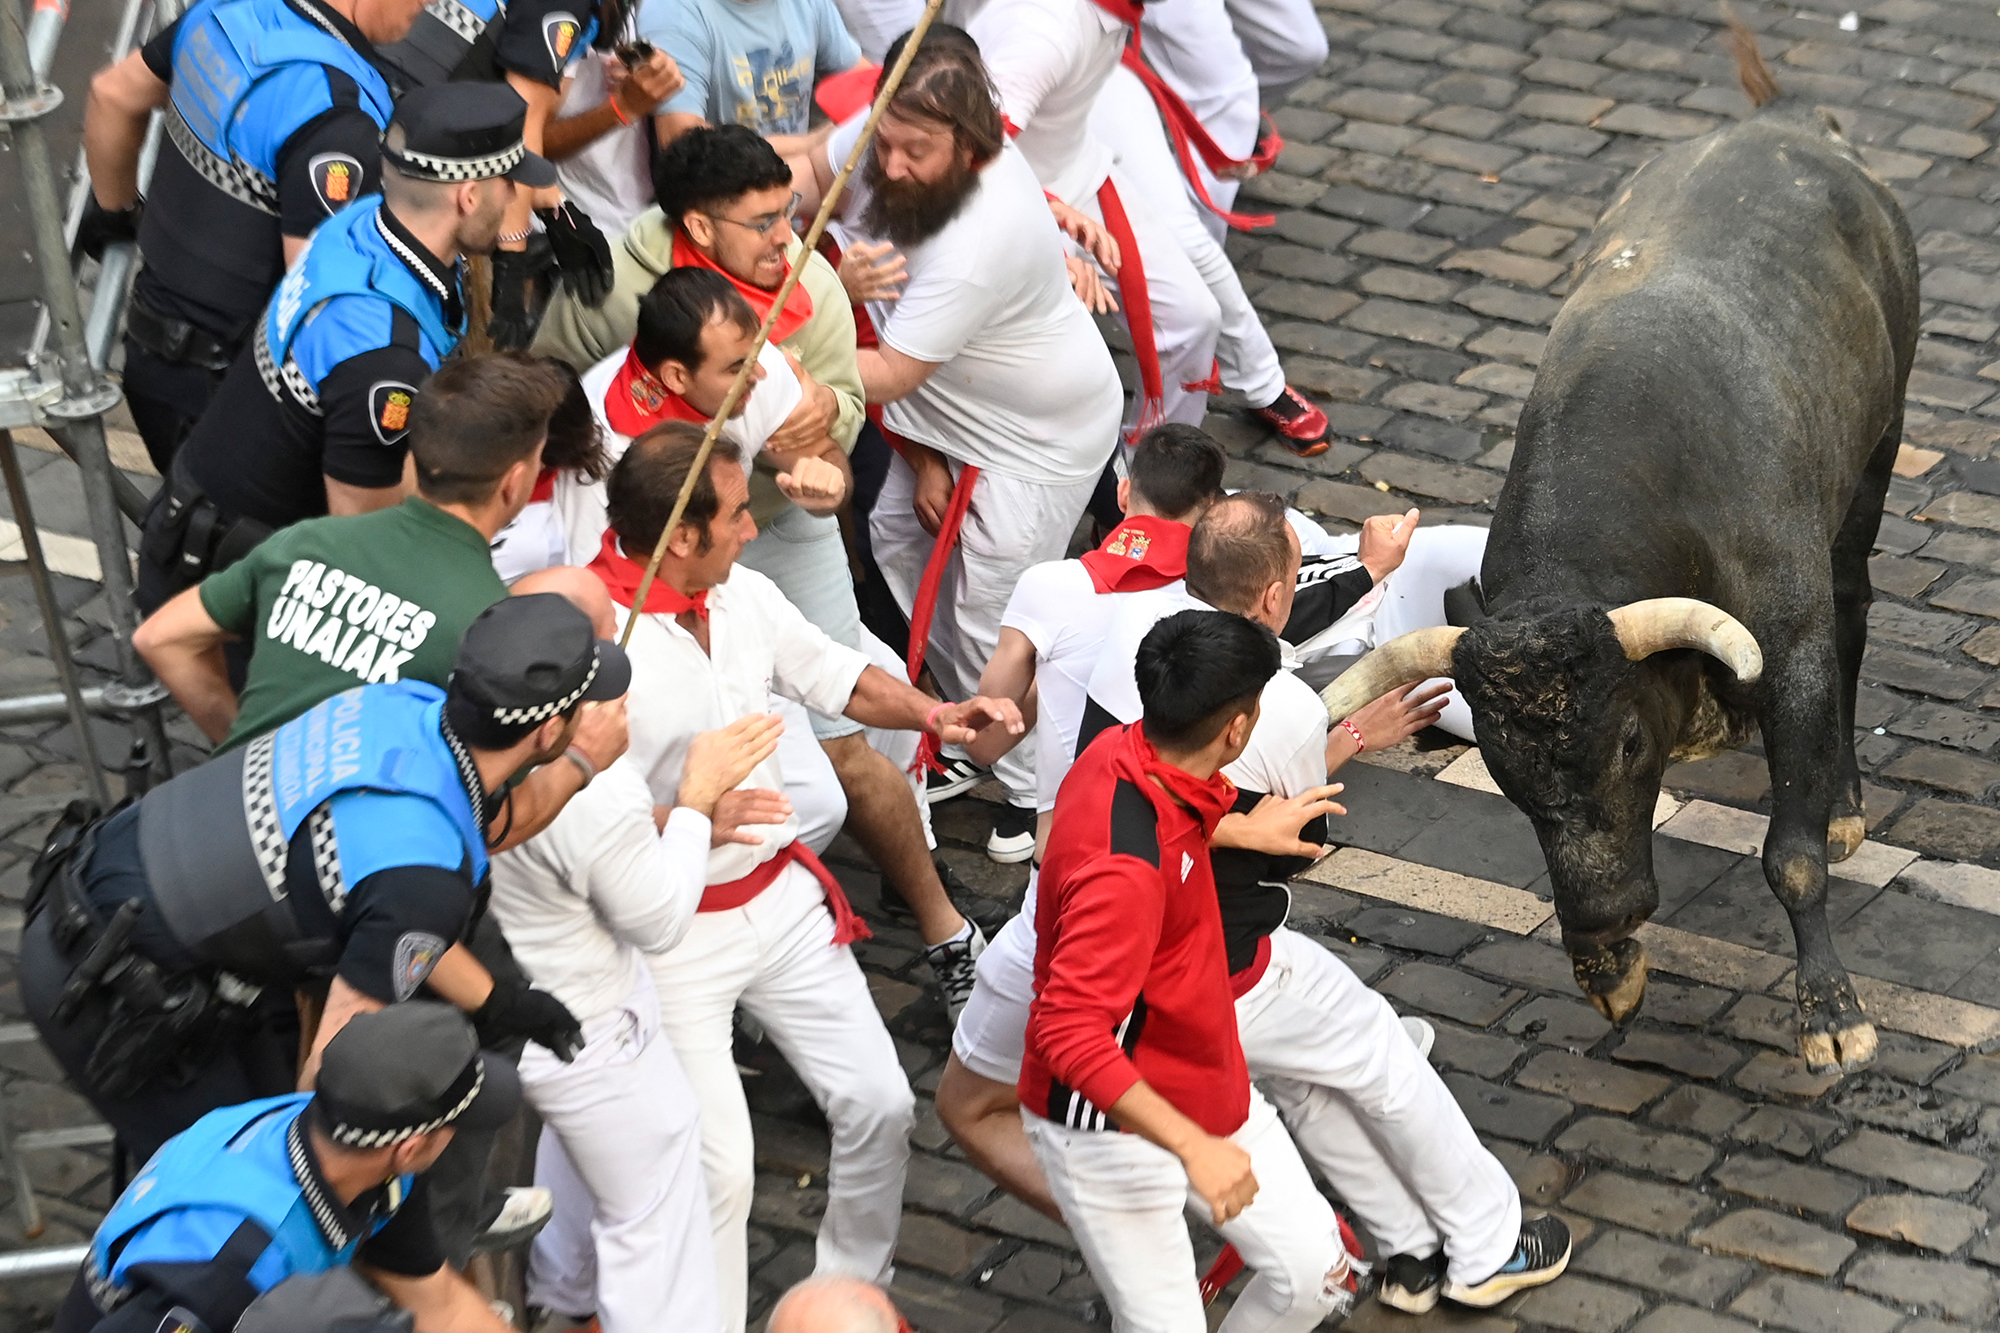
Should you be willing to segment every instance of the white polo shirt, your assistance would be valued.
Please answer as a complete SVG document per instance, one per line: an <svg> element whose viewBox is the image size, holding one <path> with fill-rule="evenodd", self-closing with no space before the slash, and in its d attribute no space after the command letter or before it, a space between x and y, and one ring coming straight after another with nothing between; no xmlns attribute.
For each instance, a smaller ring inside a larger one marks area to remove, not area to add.
<svg viewBox="0 0 2000 1333"><path fill-rule="evenodd" d="M966 29L979 45L981 56L998 89L1003 113L1019 131L1015 141L1044 188L1072 206L1095 195L1114 162L1112 150L1088 133L1089 114L1111 70L1118 65L1130 33L1129 27L1090 0L947 0L944 18Z"/></svg>
<svg viewBox="0 0 2000 1333"><path fill-rule="evenodd" d="M617 1006L633 988L643 955L664 953L680 942L704 889L710 834L710 819L688 808L674 808L663 831L654 830L654 798L640 769L626 755L602 771L538 836L493 858L491 905L517 960L536 984L557 996L583 1024Z"/></svg>
<svg viewBox="0 0 2000 1333"><path fill-rule="evenodd" d="M1089 681L1109 628L1123 604L1142 593L1128 592L1098 593L1088 570L1079 560L1060 560L1034 565L1018 580L1000 624L1020 631L1035 646L1037 699L1035 770L1039 811L1051 811L1061 782L1074 761ZM1184 587L1178 580L1169 589Z"/></svg>
<svg viewBox="0 0 2000 1333"><path fill-rule="evenodd" d="M1286 648L1287 664L1263 688L1260 714L1244 753L1221 771L1242 790L1290 797L1325 783L1327 774L1325 753L1331 721L1316 692L1289 669L1291 654ZM1186 591L1184 583L1133 594L1119 610L1101 648L1088 687L1089 698L1123 724L1138 720L1144 712L1133 675L1136 653L1147 632L1162 619L1184 610L1215 610Z"/></svg>
<svg viewBox="0 0 2000 1333"><path fill-rule="evenodd" d="M710 652L705 652L671 614L643 614L627 648L633 667L633 687L627 699L631 760L644 775L654 801L671 805L679 788L689 742L700 732L717 729L746 715L768 711L772 692L829 716L841 716L869 659L861 652L836 642L806 619L766 576L738 565L725 583L708 591ZM764 841L758 846L730 844L709 851L706 884L738 880L775 855L799 833L794 814L776 827L761 830ZM756 767L740 786L783 791L786 782L777 752ZM629 610L616 606L621 633Z"/></svg>
<svg viewBox="0 0 2000 1333"><path fill-rule="evenodd" d="M1124 394L1104 339L1070 285L1064 261L1065 246L1034 173L1011 144L980 172L979 183L958 214L934 236L904 252L909 276L898 301L869 303L869 313L882 345L938 367L910 396L884 406L883 423L889 430L1002 477L1042 485L1067 485L1096 479L1116 444ZM848 188L845 236L876 240L857 229L869 195L857 174ZM832 161L843 162L861 128L859 116L836 131L827 147Z"/></svg>

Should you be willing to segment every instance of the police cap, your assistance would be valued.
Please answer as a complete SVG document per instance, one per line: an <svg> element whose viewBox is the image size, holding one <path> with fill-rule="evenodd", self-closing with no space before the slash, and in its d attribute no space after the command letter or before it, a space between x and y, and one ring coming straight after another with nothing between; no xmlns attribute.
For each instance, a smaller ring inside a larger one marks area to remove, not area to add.
<svg viewBox="0 0 2000 1333"><path fill-rule="evenodd" d="M483 1054L470 1021L452 1005L422 1001L407 1001L354 1017L325 1045L316 1084L316 1105L320 1126L338 1145L361 1149L383 1148L449 1125L496 1129L510 1118L520 1103L518 1076L508 1062Z"/></svg>
<svg viewBox="0 0 2000 1333"><path fill-rule="evenodd" d="M453 184L502 176L523 186L542 188L557 184L554 165L525 148L522 135L527 105L513 89L503 83L451 82L411 91L400 100L382 139L382 156L408 178Z"/></svg>
<svg viewBox="0 0 2000 1333"><path fill-rule="evenodd" d="M505 597L486 609L464 633L449 686L485 710L492 721L506 726L535 725L565 712L581 701L617 699L630 687L631 663L618 644L597 640L589 617L566 598L553 592Z"/></svg>

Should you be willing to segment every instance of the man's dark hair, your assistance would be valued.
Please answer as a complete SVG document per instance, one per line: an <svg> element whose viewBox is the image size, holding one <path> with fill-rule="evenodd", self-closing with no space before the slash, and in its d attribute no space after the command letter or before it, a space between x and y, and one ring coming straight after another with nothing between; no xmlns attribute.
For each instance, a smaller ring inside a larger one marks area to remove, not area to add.
<svg viewBox="0 0 2000 1333"><path fill-rule="evenodd" d="M747 126L733 124L687 130L653 158L652 178L657 200L667 219L678 224L688 212L710 212L723 208L745 193L791 185L793 173L771 144Z"/></svg>
<svg viewBox="0 0 2000 1333"><path fill-rule="evenodd" d="M549 420L543 455L543 467L573 472L588 481L601 481L608 475L613 461L605 444L602 431L577 372L565 363L551 359L549 363L564 380L567 387L563 399Z"/></svg>
<svg viewBox="0 0 2000 1333"><path fill-rule="evenodd" d="M1252 711L1266 683L1282 668L1278 638L1264 625L1229 612L1189 610L1171 615L1155 625L1140 642L1135 661L1135 679L1143 707L1144 732L1151 741L1181 750L1196 750L1210 743L1235 716Z"/></svg>
<svg viewBox="0 0 2000 1333"><path fill-rule="evenodd" d="M632 346L642 364L654 370L667 360L677 361L693 373L702 367L701 335L707 324L719 318L728 319L747 334L757 328L757 316L726 276L712 269L694 266L670 268L639 302L636 337Z"/></svg>
<svg viewBox="0 0 2000 1333"><path fill-rule="evenodd" d="M1176 518L1209 504L1220 495L1227 458L1220 444L1200 428L1180 423L1167 423L1150 430L1137 443L1130 458L1128 474L1132 492L1157 514Z"/></svg>
<svg viewBox="0 0 2000 1333"><path fill-rule="evenodd" d="M937 122L951 127L958 145L969 150L976 166L996 158L1006 141L997 92L974 39L962 28L940 22L930 25L889 108L901 118ZM905 31L889 48L876 86L899 59L911 33Z"/></svg>
<svg viewBox="0 0 2000 1333"><path fill-rule="evenodd" d="M426 379L409 411L409 444L415 463L418 493L437 504L479 504L491 499L507 469L530 457L545 437L549 421L562 403L569 385L545 359L500 353L475 353L449 359Z"/></svg>
<svg viewBox="0 0 2000 1333"><path fill-rule="evenodd" d="M1271 493L1244 491L1216 500L1194 526L1188 550L1186 583L1189 592L1214 607L1239 610L1254 607L1269 586L1288 578L1292 556L1284 500Z"/></svg>
<svg viewBox="0 0 2000 1333"><path fill-rule="evenodd" d="M650 558L703 438L705 428L686 422L662 422L634 439L612 470L607 486L607 517L629 557L640 560ZM712 546L708 528L721 507L711 471L718 460L741 468L741 454L737 444L719 437L710 453L709 464L694 486L681 522L694 525L699 535L698 551L705 553Z"/></svg>

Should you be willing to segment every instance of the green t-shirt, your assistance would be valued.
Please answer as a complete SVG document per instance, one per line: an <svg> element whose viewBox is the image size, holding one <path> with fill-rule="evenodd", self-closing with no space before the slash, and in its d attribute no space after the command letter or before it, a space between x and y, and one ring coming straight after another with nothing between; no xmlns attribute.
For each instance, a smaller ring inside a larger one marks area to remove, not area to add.
<svg viewBox="0 0 2000 1333"><path fill-rule="evenodd" d="M236 723L218 753L280 726L325 699L361 684L413 679L444 686L465 629L484 609L508 594L493 567L486 538L468 523L416 497L398 506L364 515L314 518L279 530L240 561L200 584L201 603L217 624L251 644L252 654Z"/></svg>

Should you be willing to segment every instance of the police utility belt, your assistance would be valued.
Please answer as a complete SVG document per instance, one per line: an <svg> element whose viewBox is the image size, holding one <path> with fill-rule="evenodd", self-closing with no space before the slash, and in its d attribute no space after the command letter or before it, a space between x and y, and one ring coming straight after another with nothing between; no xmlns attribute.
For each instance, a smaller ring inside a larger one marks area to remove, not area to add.
<svg viewBox="0 0 2000 1333"><path fill-rule="evenodd" d="M156 567L173 569L176 588L191 587L209 574L238 562L275 530L260 520L228 514L216 505L188 473L181 455L177 455L169 470L159 527L150 524L141 544L141 555Z"/></svg>
<svg viewBox="0 0 2000 1333"><path fill-rule="evenodd" d="M170 363L187 365L218 374L228 369L241 345L242 338L228 339L186 321L172 318L150 308L135 294L126 305L126 333L135 343Z"/></svg>
<svg viewBox="0 0 2000 1333"><path fill-rule="evenodd" d="M177 1087L257 1024L251 1008L263 989L221 969L173 973L131 948L131 938L146 903L136 898L123 901L106 921L86 896L81 872L91 859L102 818L92 802L72 802L33 866L27 916L48 910L52 940L74 967L50 1016L57 1026L68 1026L88 1000L101 995L110 1001L108 1019L85 1064L84 1077L91 1091L109 1098L130 1098L158 1080Z"/></svg>

